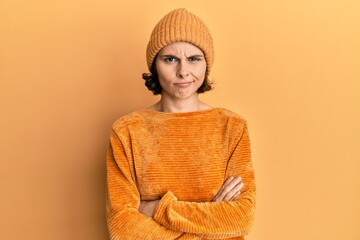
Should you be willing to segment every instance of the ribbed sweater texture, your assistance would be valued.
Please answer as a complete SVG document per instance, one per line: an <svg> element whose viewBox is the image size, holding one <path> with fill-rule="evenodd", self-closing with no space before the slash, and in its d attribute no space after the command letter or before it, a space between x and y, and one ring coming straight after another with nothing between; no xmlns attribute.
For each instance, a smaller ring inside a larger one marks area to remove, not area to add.
<svg viewBox="0 0 360 240"><path fill-rule="evenodd" d="M249 136L246 121L240 116L223 108L215 108L208 110L183 113L171 113L161 112L145 109L139 110L121 117L113 124L110 136L110 141L107 157L107 182L106 209L108 229L111 240L130 239L149 240L153 239L166 240L178 239L182 240L219 239L242 239L249 233L254 217L256 188L253 168L251 160ZM231 201L213 202L211 201L226 179L231 176L241 176L244 186L239 197ZM141 200L157 200L161 199L156 209L153 217L144 216L138 210Z"/></svg>

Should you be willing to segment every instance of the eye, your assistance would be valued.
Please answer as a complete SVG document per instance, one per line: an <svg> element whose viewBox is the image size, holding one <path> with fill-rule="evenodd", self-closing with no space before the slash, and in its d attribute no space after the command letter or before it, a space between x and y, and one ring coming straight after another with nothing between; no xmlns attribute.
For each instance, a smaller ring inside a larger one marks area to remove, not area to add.
<svg viewBox="0 0 360 240"><path fill-rule="evenodd" d="M167 57L163 60L166 62L173 62L177 61L177 58L175 57Z"/></svg>
<svg viewBox="0 0 360 240"><path fill-rule="evenodd" d="M188 60L192 62L199 61L201 61L201 58L193 56L191 57L189 57Z"/></svg>

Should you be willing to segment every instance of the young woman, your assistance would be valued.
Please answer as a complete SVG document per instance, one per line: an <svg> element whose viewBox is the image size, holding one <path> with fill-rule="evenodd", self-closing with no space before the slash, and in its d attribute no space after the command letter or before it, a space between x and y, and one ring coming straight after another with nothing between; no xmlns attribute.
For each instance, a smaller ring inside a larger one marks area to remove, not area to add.
<svg viewBox="0 0 360 240"><path fill-rule="evenodd" d="M226 109L213 107L199 100L198 94L211 90L211 85L208 79L214 57L212 38L207 27L198 17L184 9L176 9L163 17L155 27L149 41L146 54L150 73L142 75L146 81L145 85L155 94L161 94L161 100L148 108L139 110L122 117L113 124L107 158L107 196L106 200L108 229L112 240L121 239L242 239L248 234L254 218L255 198L255 180L250 154L250 147L246 121L240 116Z"/></svg>

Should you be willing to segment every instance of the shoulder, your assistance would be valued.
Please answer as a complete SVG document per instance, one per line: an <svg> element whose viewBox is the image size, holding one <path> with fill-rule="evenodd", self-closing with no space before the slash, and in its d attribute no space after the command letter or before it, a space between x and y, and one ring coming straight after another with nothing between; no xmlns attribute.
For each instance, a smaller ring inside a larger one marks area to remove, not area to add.
<svg viewBox="0 0 360 240"><path fill-rule="evenodd" d="M247 121L243 116L237 113L227 109L223 108L220 109L220 114L218 115L221 115L223 120L222 121L226 129L227 135L230 139L237 140L235 139L240 139L244 133L248 132Z"/></svg>
<svg viewBox="0 0 360 240"><path fill-rule="evenodd" d="M219 108L219 116L220 116L229 123L239 126L243 126L247 124L247 120L241 115L237 113L227 109L223 108Z"/></svg>
<svg viewBox="0 0 360 240"><path fill-rule="evenodd" d="M241 115L232 111L226 109L222 109L222 113L227 119L226 126L228 139L234 144L238 143L243 137L244 136L248 135L248 131L247 120Z"/></svg>
<svg viewBox="0 0 360 240"><path fill-rule="evenodd" d="M142 109L127 114L120 117L112 124L112 127L113 131L118 132L127 131L127 129L143 125L145 116L145 111Z"/></svg>

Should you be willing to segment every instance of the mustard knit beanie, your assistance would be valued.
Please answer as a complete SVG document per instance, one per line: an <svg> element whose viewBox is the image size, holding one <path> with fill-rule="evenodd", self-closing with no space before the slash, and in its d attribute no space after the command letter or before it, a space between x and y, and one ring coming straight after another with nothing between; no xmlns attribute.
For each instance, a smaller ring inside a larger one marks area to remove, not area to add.
<svg viewBox="0 0 360 240"><path fill-rule="evenodd" d="M208 75L214 60L214 50L212 37L206 25L196 16L183 8L179 8L170 12L159 21L153 30L148 44L146 52L147 64L150 71L152 64L157 53L164 47L174 42L188 42L200 48L204 53L207 65L207 73Z"/></svg>

